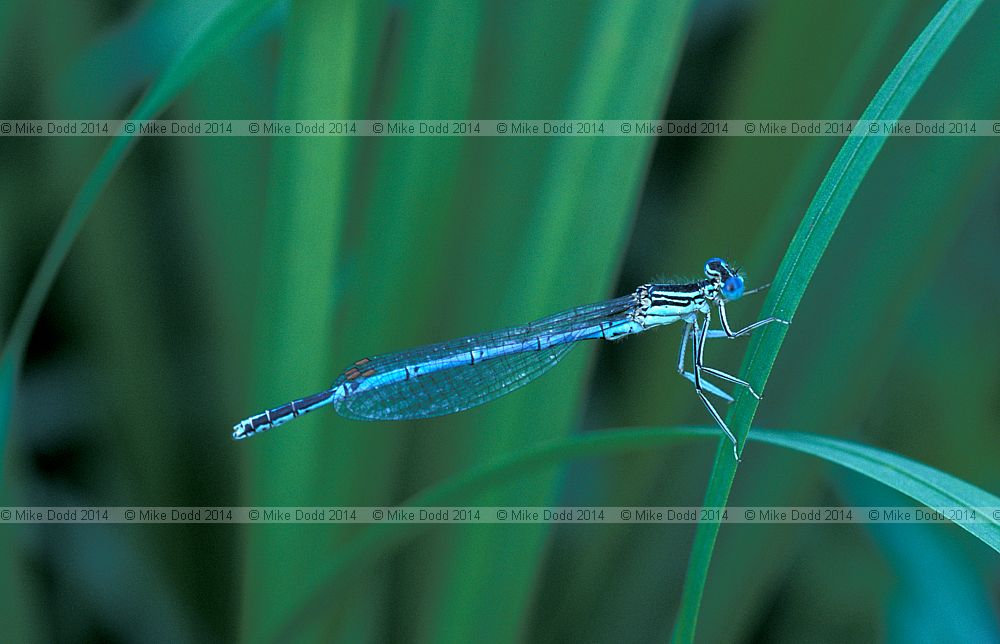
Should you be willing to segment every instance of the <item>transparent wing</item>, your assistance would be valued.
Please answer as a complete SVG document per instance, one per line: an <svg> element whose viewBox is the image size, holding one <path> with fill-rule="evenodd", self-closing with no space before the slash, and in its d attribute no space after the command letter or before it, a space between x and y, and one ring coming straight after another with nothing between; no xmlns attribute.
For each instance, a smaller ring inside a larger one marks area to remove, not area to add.
<svg viewBox="0 0 1000 644"><path fill-rule="evenodd" d="M565 343L544 351L523 352L499 357L474 364L466 364L383 385L338 399L334 404L340 415L354 418L387 420L424 418L450 414L489 402L526 384L544 373L558 362L576 344Z"/></svg>
<svg viewBox="0 0 1000 644"><path fill-rule="evenodd" d="M634 304L632 295L605 302L567 310L528 324L358 361L333 384L335 390L349 382L348 389L355 386L351 393L337 397L333 405L342 416L362 419L404 419L434 417L463 410L494 400L530 382L550 369L580 340L600 336L601 324L625 321ZM404 367L412 371L411 375L373 386L365 386L365 380L380 374L397 373ZM448 367L429 369L432 364L453 361ZM559 344L545 347L545 339L559 338ZM467 359L470 352L481 359Z"/></svg>

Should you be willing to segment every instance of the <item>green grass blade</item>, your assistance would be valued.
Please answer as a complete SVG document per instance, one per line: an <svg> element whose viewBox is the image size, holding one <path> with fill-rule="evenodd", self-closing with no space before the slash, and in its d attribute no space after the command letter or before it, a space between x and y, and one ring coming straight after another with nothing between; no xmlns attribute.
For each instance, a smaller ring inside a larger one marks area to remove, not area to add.
<svg viewBox="0 0 1000 644"><path fill-rule="evenodd" d="M916 461L887 451L844 440L792 431L755 430L751 439L815 456L859 473L936 510L958 507L976 512L985 522L959 521L955 523L1000 553L1000 521L976 509L1000 506L1000 498L962 480ZM669 428L650 427L606 430L541 442L487 464L480 465L428 488L400 504L405 507L473 505L492 489L528 477L578 458L618 455L664 448L695 438L715 439L719 434L718 429L691 427ZM275 639L284 641L298 633L306 624L324 614L329 598L340 585L354 578L350 573L377 560L391 550L411 541L432 528L432 524L409 523L405 524L375 524L368 526L340 550L324 570L325 583L293 614Z"/></svg>
<svg viewBox="0 0 1000 644"><path fill-rule="evenodd" d="M18 373L33 328L59 271L96 202L136 138L132 135L114 138L80 189L47 249L18 310L9 336L0 355L0 449L4 449ZM271 4L272 0L240 0L217 14L196 33L131 112L129 119L150 119L163 110L191 80L216 54L224 49L256 18Z"/></svg>
<svg viewBox="0 0 1000 644"><path fill-rule="evenodd" d="M982 213L973 200L990 181L997 160L995 144L988 138L977 140L942 137L887 146L853 203L858 212L879 212L881 216L865 221L860 217L844 221L825 256L823 274L817 274L812 288L824 293L828 302L846 301L866 315L826 317L830 305L805 301L796 316L798 330L808 326L811 336L824 338L806 351L807 339L790 337L782 358L784 378L769 381L769 414L788 426L807 427L812 432L856 439L862 428L858 421L872 410L878 418L889 381L892 365L901 360L933 365L942 385L932 388L940 403L927 399L927 408L947 408L945 401L956 396L978 399L964 373L954 378L940 371L945 360L913 354L914 338L899 332L908 318L920 317L927 308L927 290L953 273L951 261L963 233ZM803 536L776 524L758 528L716 550L714 566L730 579L747 579L740 587L711 578L701 610L700 636L709 640L730 640L750 626L795 568L794 558L785 558L780 566L752 555L771 544L778 548L821 547L804 543ZM1000 100L1000 87L988 80L1000 73L1000 56L987 48L1000 7L984 5L909 109L914 114L968 115L989 113ZM768 499L788 491L787 480L796 480L795 493L784 505L806 504L816 495L823 475L804 459L785 463L781 477L766 476L767 467L753 456L754 470L740 485L741 497ZM947 414L931 423L946 429L904 450L916 458L940 449L941 438L970 454L979 449L969 433L989 426L988 420ZM983 348L945 347L930 332L918 342L925 347L938 347L952 355L972 355ZM865 428L867 436L882 435L894 422L887 418ZM908 188L893 192L891 201L877 187L888 182ZM893 396L893 408L912 407L912 402ZM954 81L958 67L980 70ZM951 325L924 321L921 328L949 329ZM901 449L891 436L885 436L885 448ZM956 461L944 459L939 464L953 469ZM943 85L952 91L946 95L935 90ZM989 378L972 380L989 387ZM919 433L919 424L907 428Z"/></svg>
<svg viewBox="0 0 1000 644"><path fill-rule="evenodd" d="M470 247L469 214L456 206L455 198L477 164L469 142L459 137L392 137L361 141L353 173L350 212L344 235L344 251L338 262L339 291L337 332L328 352L333 358L331 374L364 355L422 344L462 332L443 329L443 320L452 318L447 307L460 290L452 280L457 272L474 279L485 263L470 262L466 270L456 272L455 248ZM475 93L483 11L482 5L458 0L436 0L402 6L390 2L360 15L372 46L363 48L356 60L371 67L354 85L362 87L354 114L368 113L395 119L468 117ZM330 430L314 440L323 441L325 480L314 488L324 504L393 503L400 498L399 484L425 463L437 467L441 461L411 457L417 441L450 442L425 429L412 433L407 423L394 423L391 428L349 420L329 412L310 422L329 424ZM404 561L397 567L375 571L361 587L334 599L335 609L324 613L325 638L352 641L380 639L388 626L384 606L406 602L405 593L413 586L398 587L393 576L407 577ZM323 579L311 573L307 579L285 578L283 605L299 605ZM390 628L412 633L410 618L437 617L434 610L397 612ZM354 530L346 525L329 530L329 541L339 546ZM429 594L430 579L424 575L422 591Z"/></svg>
<svg viewBox="0 0 1000 644"><path fill-rule="evenodd" d="M340 306L338 264L351 191L357 176L354 169L356 140L345 137L286 137L275 140L269 166L269 191L259 258L261 269L256 311L255 392L251 411L268 405L278 385L285 391L311 391L341 367L329 353L334 341L336 307ZM374 60L379 33L378 3L294 2L288 21L278 84L277 119L350 118L361 113L367 73ZM296 592L311 585L316 554L329 547L331 531L299 531L288 525L250 526L244 570L242 631L248 641L276 627L296 600ZM293 502L329 502L331 461L314 456L338 452L337 437L330 432L308 431L308 426L330 421L330 416L318 414L303 420L305 427L276 441L255 441L234 446L251 462L246 497L251 504L284 505ZM280 568L273 565L276 559L283 561Z"/></svg>
<svg viewBox="0 0 1000 644"><path fill-rule="evenodd" d="M765 305L765 311L786 319L791 319L828 244L850 202L886 139L886 134L855 131L847 140L834 160L804 216L801 224L785 255ZM905 53L862 114L861 120L898 119L964 25L981 4L980 0L950 0L937 13ZM720 524L702 523L697 528L674 633L675 641L693 641L702 597ZM773 365L787 329L781 325L772 325L751 340L741 377L762 390ZM716 507L726 505L737 468L727 445L720 443L704 502L705 506ZM729 416L729 424L742 444L745 440L757 406L755 398L741 393Z"/></svg>
<svg viewBox="0 0 1000 644"><path fill-rule="evenodd" d="M990 512L981 512L979 508L998 507L1000 498L960 479L908 458L887 451L853 442L800 432L761 430L755 430L753 436L755 440L813 455L864 475L913 499L935 510L959 507L973 512L986 522L955 521L955 523L981 540L986 545L1000 553L1000 521Z"/></svg>

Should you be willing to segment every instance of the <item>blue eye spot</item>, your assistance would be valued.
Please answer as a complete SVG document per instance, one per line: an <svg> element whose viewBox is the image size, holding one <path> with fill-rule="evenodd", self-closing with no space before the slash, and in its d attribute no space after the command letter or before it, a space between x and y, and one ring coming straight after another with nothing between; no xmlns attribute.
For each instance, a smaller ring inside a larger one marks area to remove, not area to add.
<svg viewBox="0 0 1000 644"><path fill-rule="evenodd" d="M720 274L719 268L726 265L724 260L718 257L714 257L706 261L704 268L706 275Z"/></svg>
<svg viewBox="0 0 1000 644"><path fill-rule="evenodd" d="M726 280L723 286L725 297L728 299L736 299L742 296L744 292L744 281L739 275L733 275Z"/></svg>

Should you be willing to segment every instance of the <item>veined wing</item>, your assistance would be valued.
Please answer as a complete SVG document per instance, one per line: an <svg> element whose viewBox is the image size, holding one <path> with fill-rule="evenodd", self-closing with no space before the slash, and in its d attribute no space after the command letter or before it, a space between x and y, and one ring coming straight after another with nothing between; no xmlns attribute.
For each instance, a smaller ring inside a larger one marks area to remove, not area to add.
<svg viewBox="0 0 1000 644"><path fill-rule="evenodd" d="M491 401L524 385L543 374L558 362L578 340L602 337L635 324L629 315L635 305L635 299L631 295L600 303L570 309L527 324L371 358L359 360L333 384L335 409L343 416L362 419L404 419L432 417L456 412Z"/></svg>

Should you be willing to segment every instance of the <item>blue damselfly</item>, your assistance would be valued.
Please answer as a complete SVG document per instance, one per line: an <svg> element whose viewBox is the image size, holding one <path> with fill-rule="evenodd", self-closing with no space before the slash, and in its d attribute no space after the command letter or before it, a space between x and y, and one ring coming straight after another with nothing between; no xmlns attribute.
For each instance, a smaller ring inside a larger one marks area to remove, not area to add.
<svg viewBox="0 0 1000 644"><path fill-rule="evenodd" d="M751 395L760 398L748 382L703 364L705 342L710 338L737 338L771 322L787 323L771 316L734 332L730 327L724 304L746 295L742 275L722 258L712 258L705 263L705 279L690 283L641 285L630 295L557 313L528 324L356 361L325 391L293 401L243 420L234 426L233 437L240 440L277 426L331 402L339 414L352 419L391 420L426 418L453 413L486 403L521 387L551 369L578 341L592 339L614 340L678 321L685 323L679 352L678 372L694 384L696 394L731 441L737 458L737 440L706 395L706 391L730 402L734 398L704 378L712 376L746 388ZM710 330L712 306L718 310L722 330ZM685 357L690 342L692 369L686 370Z"/></svg>

